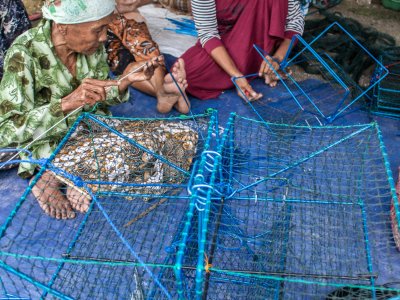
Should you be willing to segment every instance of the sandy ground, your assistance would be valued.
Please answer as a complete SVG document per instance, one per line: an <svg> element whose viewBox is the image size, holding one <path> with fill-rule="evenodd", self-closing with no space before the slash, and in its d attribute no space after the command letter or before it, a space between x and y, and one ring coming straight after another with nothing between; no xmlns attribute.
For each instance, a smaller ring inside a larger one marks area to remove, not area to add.
<svg viewBox="0 0 400 300"><path fill-rule="evenodd" d="M400 47L400 11L396 11L384 8L381 4L381 0L373 0L371 5L362 6L357 4L357 0L343 0L341 4L333 8L332 7L332 11L337 11L343 14L343 16L353 18L357 20L364 25L373 27L377 30L392 35L396 40L396 44Z"/></svg>

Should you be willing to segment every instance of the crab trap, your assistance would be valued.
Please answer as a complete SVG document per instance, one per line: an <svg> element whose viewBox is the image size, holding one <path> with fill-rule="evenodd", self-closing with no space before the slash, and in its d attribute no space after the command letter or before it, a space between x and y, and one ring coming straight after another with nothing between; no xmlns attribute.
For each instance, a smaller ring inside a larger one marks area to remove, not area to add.
<svg viewBox="0 0 400 300"><path fill-rule="evenodd" d="M389 281L398 281L399 267L392 259L397 252L392 235L390 205L393 198L393 218L399 219L400 214L392 177L380 131L376 124L349 126L307 126L274 124L245 118L232 114L224 130L220 130L215 110L202 115L163 119L124 119L82 114L51 157L43 162L40 170L0 230L0 287L5 299L323 299L337 299L341 295L359 296L363 299L384 299L380 296L400 297L400 289L383 285Z"/></svg>
<svg viewBox="0 0 400 300"><path fill-rule="evenodd" d="M203 171L202 154L211 151L218 140L216 111L210 111L205 114L196 116L161 119L123 119L84 114L79 118L51 157L43 162L40 171L31 183L2 227L0 235L0 298L13 299L165 299L177 298L177 284L189 291L196 265L188 259L179 266L179 270L185 270L185 276L176 277L177 250L182 240L182 232L188 234L183 238L188 245L197 240L190 230L190 219L196 208L187 186L192 179L192 172ZM179 254L189 256L188 252Z"/></svg>
<svg viewBox="0 0 400 300"><path fill-rule="evenodd" d="M269 124L233 115L227 125L215 159L212 187L207 195L196 202L200 218L198 224L199 230L198 262L196 274L196 299L388 299L380 296L400 297L400 289L384 287L390 273L392 281L398 281L399 275L396 265L396 251L390 226L390 200L396 198L393 182L379 128L375 123L365 125L341 127L324 126L316 127ZM397 204L395 216L399 218L399 208ZM348 298L339 297L348 294Z"/></svg>
<svg viewBox="0 0 400 300"><path fill-rule="evenodd" d="M386 77L388 70L348 31L338 23L334 22L322 31L314 35L312 41L306 41L299 35L294 36L291 42L288 53L280 65L279 70L274 69L273 65L265 58L268 54L256 45L254 45L257 52L274 72L273 76L280 82L273 93L268 94L269 88L265 89L264 97L255 101L250 101L244 93L243 96L257 115L262 121L294 124L325 125L350 112L365 106L365 102L372 103L370 91ZM366 86L362 85L359 81L353 80L360 77L364 66L371 64L373 60L382 71L381 75L377 80ZM259 74L247 74L245 78L255 78ZM233 82L237 86L236 81L239 77L233 77ZM307 75L301 70L306 69ZM292 51L296 46L296 51ZM275 97L276 93L280 97Z"/></svg>
<svg viewBox="0 0 400 300"><path fill-rule="evenodd" d="M389 70L389 74L375 86L374 92L375 100L371 108L374 113L385 116L397 118L400 118L400 48L387 49L380 57L381 63ZM378 67L375 72L373 79L373 81L379 79L384 71Z"/></svg>

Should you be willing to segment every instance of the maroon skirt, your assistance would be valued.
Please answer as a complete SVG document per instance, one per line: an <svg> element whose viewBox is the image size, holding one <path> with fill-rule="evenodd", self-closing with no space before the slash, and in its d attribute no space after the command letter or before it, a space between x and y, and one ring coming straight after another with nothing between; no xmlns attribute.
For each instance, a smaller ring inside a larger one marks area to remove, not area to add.
<svg viewBox="0 0 400 300"><path fill-rule="evenodd" d="M222 42L235 63L240 72L247 74L258 72L262 59L253 47L253 43L259 46L268 53L274 50L281 42L284 38L285 30L285 25L288 9L288 0L215 0L216 2L218 27ZM212 58L201 45L198 41L194 46L187 50L182 56L185 62L188 85L187 91L192 95L201 99L208 99L218 97L222 91L234 87L230 77Z"/></svg>

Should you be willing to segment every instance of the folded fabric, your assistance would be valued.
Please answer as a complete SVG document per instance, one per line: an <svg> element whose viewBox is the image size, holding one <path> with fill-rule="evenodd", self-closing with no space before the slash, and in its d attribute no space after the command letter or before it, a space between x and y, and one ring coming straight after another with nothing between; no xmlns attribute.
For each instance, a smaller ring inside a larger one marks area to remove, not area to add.
<svg viewBox="0 0 400 300"><path fill-rule="evenodd" d="M176 13L180 14L184 14L191 15L191 1L189 0L159 0L160 4L166 8Z"/></svg>

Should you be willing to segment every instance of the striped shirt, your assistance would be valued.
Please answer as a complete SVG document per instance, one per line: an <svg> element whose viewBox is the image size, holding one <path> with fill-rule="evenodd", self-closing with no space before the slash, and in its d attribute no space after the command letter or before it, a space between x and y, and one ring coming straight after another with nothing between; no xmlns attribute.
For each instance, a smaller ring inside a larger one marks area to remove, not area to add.
<svg viewBox="0 0 400 300"><path fill-rule="evenodd" d="M213 38L217 38L220 39L218 28L216 13L216 5L215 0L192 0L191 3L192 7L192 11L196 28L200 42L204 48L206 42ZM294 34L298 34L302 35L304 28L304 14L302 13L300 1L298 0L288 0L288 15L286 19L285 32L289 32L294 33L287 37L290 37Z"/></svg>

